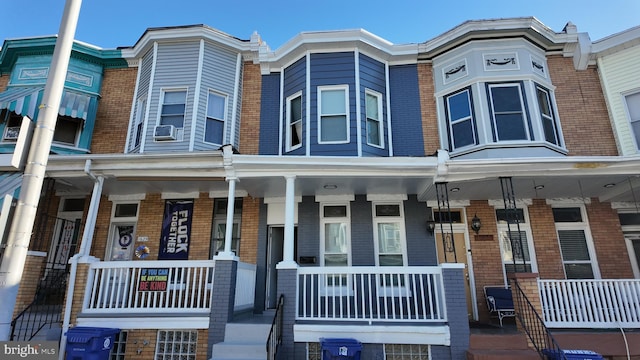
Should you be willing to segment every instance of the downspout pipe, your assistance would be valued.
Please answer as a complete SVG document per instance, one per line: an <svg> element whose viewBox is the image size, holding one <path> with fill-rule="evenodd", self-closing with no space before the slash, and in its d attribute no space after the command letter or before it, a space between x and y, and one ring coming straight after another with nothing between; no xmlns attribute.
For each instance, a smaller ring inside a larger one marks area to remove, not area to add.
<svg viewBox="0 0 640 360"><path fill-rule="evenodd" d="M7 245L2 263L0 267L0 298L2 302L0 309L0 341L10 340L11 323L18 294L18 289L21 282L41 193L59 109L62 97L82 0L67 0L65 5L48 75L40 108L23 176L20 197L16 207L10 231L7 240Z"/></svg>
<svg viewBox="0 0 640 360"><path fill-rule="evenodd" d="M95 175L90 171L91 165L91 161L89 158L85 163L84 172L94 181L94 185L91 200L88 211L87 218L84 228L79 251L69 260L70 266L70 270L66 301L63 321L59 355L59 360L64 360L64 356L66 349L67 338L66 334L69 329L77 272L78 263L81 262L85 263L92 262L90 255L90 251L92 243L95 227L104 181L104 177Z"/></svg>

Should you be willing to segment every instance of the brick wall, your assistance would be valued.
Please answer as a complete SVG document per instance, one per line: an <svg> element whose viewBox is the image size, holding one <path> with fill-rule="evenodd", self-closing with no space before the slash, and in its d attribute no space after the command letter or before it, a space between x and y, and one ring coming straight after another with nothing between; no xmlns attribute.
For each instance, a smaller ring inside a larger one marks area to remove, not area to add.
<svg viewBox="0 0 640 360"><path fill-rule="evenodd" d="M249 197L245 197L243 200L242 219L241 228L241 237L239 253L240 261L253 264L257 264L258 248L258 233L259 227L260 199Z"/></svg>
<svg viewBox="0 0 640 360"><path fill-rule="evenodd" d="M424 140L425 154L428 155L435 153L440 147L438 132L438 125L436 101L435 99L434 90L433 69L431 64L418 64L418 75L420 91L420 99L422 122L422 129Z"/></svg>
<svg viewBox="0 0 640 360"><path fill-rule="evenodd" d="M572 58L566 58L558 55L548 57L548 64L551 81L556 88L555 93L556 101L565 142L570 156L614 156L618 155L617 147L611 126L604 96L596 68L592 67L582 71L575 71Z"/></svg>
<svg viewBox="0 0 640 360"><path fill-rule="evenodd" d="M625 278L630 279L634 278L633 272L628 254L624 237L616 211L612 209L610 203L601 203L596 198L592 198L591 203L586 206L587 215L589 219L591 233L602 278Z"/></svg>
<svg viewBox="0 0 640 360"><path fill-rule="evenodd" d="M261 96L262 78L259 65L250 63L244 63L243 79L242 106L241 113L242 115L240 129L240 145L238 150L243 154L258 154L259 139L260 131L260 118Z"/></svg>
<svg viewBox="0 0 640 360"><path fill-rule="evenodd" d="M484 286L493 285L500 285L504 283L499 243L498 239L495 213L495 209L484 200L471 200L470 205L466 210L466 223L471 225L471 219L476 215L482 220L482 226L477 237L470 229L470 244L472 253L473 269L474 277L476 288L476 296L480 320L488 320L488 312L484 295Z"/></svg>
<svg viewBox="0 0 640 360"><path fill-rule="evenodd" d="M42 275L42 271L46 260L46 256L40 256L28 255L25 262L22 275L19 286L12 318L14 318L30 304L34 299L39 281Z"/></svg>
<svg viewBox="0 0 640 360"><path fill-rule="evenodd" d="M528 207L529 215L537 262L540 278L545 279L565 279L564 269L551 206L546 204L545 199L534 199L532 205Z"/></svg>
<svg viewBox="0 0 640 360"><path fill-rule="evenodd" d="M127 132L137 73L137 68L127 68L125 69L108 69L104 71L102 87L102 96L99 101L94 131L90 149L94 154L107 153L123 153L125 148Z"/></svg>

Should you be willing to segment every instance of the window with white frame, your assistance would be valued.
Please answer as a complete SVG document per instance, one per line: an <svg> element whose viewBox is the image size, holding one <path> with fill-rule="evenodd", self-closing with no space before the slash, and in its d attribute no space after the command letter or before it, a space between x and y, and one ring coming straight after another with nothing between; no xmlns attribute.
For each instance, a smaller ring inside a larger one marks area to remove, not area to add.
<svg viewBox="0 0 640 360"><path fill-rule="evenodd" d="M321 233L321 265L326 267L345 266L349 266L351 261L350 256L350 213L348 204L321 204L321 225L320 229ZM328 276L326 282L327 286L347 286L347 280L346 275L338 275L336 276Z"/></svg>
<svg viewBox="0 0 640 360"><path fill-rule="evenodd" d="M226 97L220 94L210 91L208 95L207 111L204 140L206 142L222 145L224 141L224 134L226 106Z"/></svg>
<svg viewBox="0 0 640 360"><path fill-rule="evenodd" d="M630 123L635 139L637 148L640 149L640 92L639 92L625 96L625 100Z"/></svg>
<svg viewBox="0 0 640 360"><path fill-rule="evenodd" d="M521 83L501 83L497 84L487 84L491 114L493 132L494 140L498 142L502 141L525 140L529 139Z"/></svg>
<svg viewBox="0 0 640 360"><path fill-rule="evenodd" d="M635 209L618 209L618 215L619 219L625 239L634 275L636 279L640 278L640 213Z"/></svg>
<svg viewBox="0 0 640 360"><path fill-rule="evenodd" d="M214 199L213 216L213 222L211 238L210 257L211 258L219 253L219 252L224 251L225 243L228 199L224 198L225 199ZM240 198L234 198L234 207L231 250L237 255L239 255L239 248L243 200Z"/></svg>
<svg viewBox="0 0 640 360"><path fill-rule="evenodd" d="M467 146L477 144L476 130L473 115L471 88L466 88L444 97L447 122L447 127L450 145L450 150L458 149Z"/></svg>
<svg viewBox="0 0 640 360"><path fill-rule="evenodd" d="M339 86L337 87L318 87L319 124L318 128L319 134L319 143L345 143L349 141L349 127L348 104L348 86Z"/></svg>
<svg viewBox="0 0 640 360"><path fill-rule="evenodd" d="M135 130L134 141L134 147L140 146L143 134L144 124L144 118L146 110L146 94L145 97L139 98L136 111L136 120L135 124L136 124Z"/></svg>
<svg viewBox="0 0 640 360"><path fill-rule="evenodd" d="M519 208L515 209L496 209L497 226L503 266L505 274L516 272L530 272L536 270L534 258L532 239L530 227L524 208Z"/></svg>
<svg viewBox="0 0 640 360"><path fill-rule="evenodd" d="M382 110L382 94L368 90L366 92L366 124L367 144L378 147L382 147L383 145L382 141L383 135Z"/></svg>
<svg viewBox="0 0 640 360"><path fill-rule="evenodd" d="M551 96L549 90L539 85L536 85L536 94L538 106L540 113L544 137L545 141L555 145L560 145L560 140L557 123L552 105Z"/></svg>
<svg viewBox="0 0 640 360"><path fill-rule="evenodd" d="M121 203L113 203L111 222L109 233L108 252L107 256L110 261L128 261L133 259L133 255L135 231L137 223L138 209L139 204L136 202L125 202Z"/></svg>
<svg viewBox="0 0 640 360"><path fill-rule="evenodd" d="M176 128L183 128L184 124L186 104L186 100L187 90L168 90L163 92L160 125L172 125Z"/></svg>
<svg viewBox="0 0 640 360"><path fill-rule="evenodd" d="M197 330L158 330L154 360L172 360L176 359L187 360L195 360L196 356L198 332Z"/></svg>
<svg viewBox="0 0 640 360"><path fill-rule="evenodd" d="M563 262L566 279L590 279L599 278L599 274L595 261L594 251L585 212L583 206L576 206L572 207L554 207L552 210Z"/></svg>
<svg viewBox="0 0 640 360"><path fill-rule="evenodd" d="M373 215L374 237L377 266L406 266L406 250L404 218L402 203L373 203ZM407 283L404 274L386 274L385 276L381 276L379 285L385 288L396 286L403 286Z"/></svg>
<svg viewBox="0 0 640 360"><path fill-rule="evenodd" d="M288 123L286 136L287 140L286 146L288 151L294 150L302 146L302 95L298 93L287 99L287 123Z"/></svg>

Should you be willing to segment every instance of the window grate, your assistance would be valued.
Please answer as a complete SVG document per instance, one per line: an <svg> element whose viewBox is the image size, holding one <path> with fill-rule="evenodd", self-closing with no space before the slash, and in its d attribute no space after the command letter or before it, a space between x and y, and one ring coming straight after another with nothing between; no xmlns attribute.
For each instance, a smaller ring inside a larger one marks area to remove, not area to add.
<svg viewBox="0 0 640 360"><path fill-rule="evenodd" d="M126 351L126 345L128 333L127 331L121 331L115 335L114 342L110 355L110 360L124 360Z"/></svg>
<svg viewBox="0 0 640 360"><path fill-rule="evenodd" d="M197 336L197 331L162 330L158 330L155 360L196 360Z"/></svg>
<svg viewBox="0 0 640 360"><path fill-rule="evenodd" d="M429 345L409 344L384 344L385 360L429 360Z"/></svg>

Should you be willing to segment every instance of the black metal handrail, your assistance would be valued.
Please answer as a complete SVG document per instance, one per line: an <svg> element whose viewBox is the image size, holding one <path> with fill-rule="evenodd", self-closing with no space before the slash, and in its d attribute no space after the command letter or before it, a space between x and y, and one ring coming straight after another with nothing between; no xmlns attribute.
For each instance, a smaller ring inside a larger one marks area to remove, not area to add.
<svg viewBox="0 0 640 360"><path fill-rule="evenodd" d="M278 301L275 314L267 340L266 346L267 356L267 360L274 360L277 354L279 347L282 343L282 332L283 322L282 309L284 302L284 294L281 294Z"/></svg>
<svg viewBox="0 0 640 360"><path fill-rule="evenodd" d="M525 294L518 283L517 279L514 279L515 289L512 285L512 294L516 311L516 316L529 339L542 359L568 360L566 356L538 313Z"/></svg>

